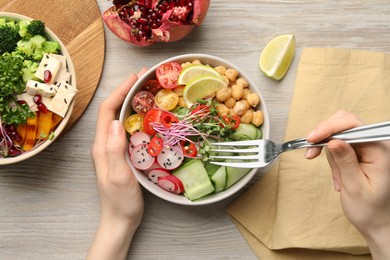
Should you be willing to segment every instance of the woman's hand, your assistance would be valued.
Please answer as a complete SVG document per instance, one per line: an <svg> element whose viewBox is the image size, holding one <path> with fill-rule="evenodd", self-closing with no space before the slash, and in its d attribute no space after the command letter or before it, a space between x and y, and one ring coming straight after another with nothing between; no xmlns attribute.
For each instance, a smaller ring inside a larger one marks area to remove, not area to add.
<svg viewBox="0 0 390 260"><path fill-rule="evenodd" d="M127 162L125 155L127 151L126 138L125 130L120 122L115 119L116 114L124 101L127 94L138 78L136 74L133 74L124 82L100 105L99 110L97 123L95 140L92 149L92 156L94 163L101 203L101 216L99 226L94 239L92 246L88 255L88 259L125 259L134 233L140 224L142 218L144 206L143 196L140 187ZM139 73L144 73L145 69Z"/></svg>
<svg viewBox="0 0 390 260"><path fill-rule="evenodd" d="M390 150L390 142L380 142L366 143L350 145L340 140L333 140L328 143L327 157L333 176L335 190L340 192L341 204L346 217L351 221L366 239L374 259L390 259ZM344 111L339 111L328 119L320 123L307 137L308 142L318 142L326 138L335 133L362 125L362 122L355 116ZM318 156L321 152L321 148L309 148L306 152L306 158L312 159Z"/></svg>

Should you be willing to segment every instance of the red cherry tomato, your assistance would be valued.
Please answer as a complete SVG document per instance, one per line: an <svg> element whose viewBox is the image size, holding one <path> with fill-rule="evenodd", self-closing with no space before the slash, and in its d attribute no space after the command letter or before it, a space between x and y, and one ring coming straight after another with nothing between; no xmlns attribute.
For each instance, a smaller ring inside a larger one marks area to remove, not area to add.
<svg viewBox="0 0 390 260"><path fill-rule="evenodd" d="M159 82L155 79L150 79L152 80L149 80L143 85L142 90L148 91L154 95L156 95L162 88L162 87Z"/></svg>
<svg viewBox="0 0 390 260"><path fill-rule="evenodd" d="M222 116L222 121L223 119L224 123L233 127L233 129L237 129L240 124L240 117L239 117L236 115L231 115L227 116Z"/></svg>
<svg viewBox="0 0 390 260"><path fill-rule="evenodd" d="M180 142L184 156L189 157L196 157L197 153L197 150L195 144L189 141L182 141Z"/></svg>
<svg viewBox="0 0 390 260"><path fill-rule="evenodd" d="M155 135L151 140L148 146L148 153L152 156L157 156L161 151L163 147L163 142L162 138L157 135Z"/></svg>
<svg viewBox="0 0 390 260"><path fill-rule="evenodd" d="M147 91L140 90L142 91L137 92L133 98L131 105L134 111L139 114L144 115L150 110L153 108L154 104L154 95Z"/></svg>
<svg viewBox="0 0 390 260"><path fill-rule="evenodd" d="M151 126L151 123L154 122L162 123L167 128L171 127L172 123L179 122L179 120L171 113L158 109L154 108L147 112L144 118L143 126L144 128L145 133L149 134L150 135L155 135L156 133L155 129Z"/></svg>
<svg viewBox="0 0 390 260"><path fill-rule="evenodd" d="M164 88L168 89L172 89L178 86L177 80L178 80L179 75L182 70L182 68L180 64L176 62L168 62L159 66L156 71L156 76L158 81L161 85Z"/></svg>

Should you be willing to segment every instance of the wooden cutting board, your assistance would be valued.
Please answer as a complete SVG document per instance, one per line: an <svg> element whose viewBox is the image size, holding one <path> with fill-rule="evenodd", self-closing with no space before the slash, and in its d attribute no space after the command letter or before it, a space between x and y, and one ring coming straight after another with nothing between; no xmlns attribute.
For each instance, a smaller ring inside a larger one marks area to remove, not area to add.
<svg viewBox="0 0 390 260"><path fill-rule="evenodd" d="M95 0L52 0L48 1L42 0L0 0L0 11L18 13L35 19L39 19L45 22L46 26L52 30L61 40L65 44L73 62L76 72L77 85L78 91L75 106L67 127L68 129L78 120L85 110L93 97L101 76L104 62L105 45L104 30L100 12L97 4Z"/></svg>

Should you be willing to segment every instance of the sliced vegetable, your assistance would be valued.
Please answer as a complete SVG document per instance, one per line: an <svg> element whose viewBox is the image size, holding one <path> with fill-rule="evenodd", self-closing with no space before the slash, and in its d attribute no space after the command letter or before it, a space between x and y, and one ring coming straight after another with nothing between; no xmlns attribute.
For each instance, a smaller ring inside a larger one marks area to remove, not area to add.
<svg viewBox="0 0 390 260"><path fill-rule="evenodd" d="M181 141L180 144L182 148L183 152L183 155L187 157L196 157L197 155L197 149L196 145L192 142L188 141Z"/></svg>
<svg viewBox="0 0 390 260"><path fill-rule="evenodd" d="M36 139L39 140L44 140L48 139L49 136L52 128L52 117L53 113L50 111L48 111L45 113L42 112L38 113L38 122L36 134Z"/></svg>
<svg viewBox="0 0 390 260"><path fill-rule="evenodd" d="M144 115L150 110L153 108L154 104L154 95L147 91L140 91L136 93L132 100L131 105L134 111L139 114Z"/></svg>
<svg viewBox="0 0 390 260"><path fill-rule="evenodd" d="M163 64L157 68L156 73L156 78L163 88L170 89L172 89L178 86L178 79L179 75L182 70L182 68L180 64L176 62L169 62Z"/></svg>
<svg viewBox="0 0 390 260"><path fill-rule="evenodd" d="M140 114L133 114L127 118L124 124L124 126L127 132L132 135L136 132L139 131L143 131L143 126L144 116Z"/></svg>
<svg viewBox="0 0 390 260"><path fill-rule="evenodd" d="M151 139L151 140L148 146L148 153L153 156L157 156L161 151L163 148L163 140L160 136L156 135Z"/></svg>
<svg viewBox="0 0 390 260"><path fill-rule="evenodd" d="M257 132L257 128L254 125L250 124L240 123L235 132L231 135L230 136L231 139L236 140L255 140L258 134Z"/></svg>
<svg viewBox="0 0 390 260"><path fill-rule="evenodd" d="M38 116L33 117L35 118L28 118L27 121L26 133L26 137L25 141L23 145L23 150L28 151L29 151L34 147L35 143L36 133L38 121Z"/></svg>
<svg viewBox="0 0 390 260"><path fill-rule="evenodd" d="M169 110L173 110L177 105L179 101L179 97L176 93L169 89L162 89L156 94L155 98L155 102L158 107L162 109Z"/></svg>
<svg viewBox="0 0 390 260"><path fill-rule="evenodd" d="M143 132L138 132L136 133L130 137L130 142L134 147L140 145L140 144L144 144L147 145L150 141L150 136Z"/></svg>
<svg viewBox="0 0 390 260"><path fill-rule="evenodd" d="M215 193L225 190L226 184L227 175L226 174L226 168L225 166L221 166L211 177L212 178L210 178L213 184L215 189Z"/></svg>
<svg viewBox="0 0 390 260"><path fill-rule="evenodd" d="M184 192L184 187L180 179L173 175L169 175L167 176L163 176L158 178L158 185L165 190L179 195L180 194Z"/></svg>
<svg viewBox="0 0 390 260"><path fill-rule="evenodd" d="M226 184L225 189L227 189L237 182L238 181L248 173L251 169L249 168L242 168L226 167Z"/></svg>
<svg viewBox="0 0 390 260"><path fill-rule="evenodd" d="M156 95L162 88L161 84L156 79L153 79L149 80L143 85L142 90L148 91L154 95Z"/></svg>
<svg viewBox="0 0 390 260"><path fill-rule="evenodd" d="M167 170L162 168L156 168L149 171L149 173L147 175L149 180L156 184L158 184L158 179L161 177L168 176L172 174Z"/></svg>
<svg viewBox="0 0 390 260"><path fill-rule="evenodd" d="M229 115L227 116L222 116L222 119L225 124L228 125L234 129L237 129L239 127L240 123L240 117L236 115Z"/></svg>
<svg viewBox="0 0 390 260"><path fill-rule="evenodd" d="M160 166L165 169L170 170L177 169L175 168L179 167L182 162L184 158L182 149L181 149L180 145L176 145L174 146L168 147L164 147L158 155L157 157L157 161Z"/></svg>
<svg viewBox="0 0 390 260"><path fill-rule="evenodd" d="M134 147L131 153L130 158L131 161L134 167L140 170L146 170L150 168L153 164L155 160L156 159L147 152L147 147L149 147L145 144L141 144L139 145Z"/></svg>

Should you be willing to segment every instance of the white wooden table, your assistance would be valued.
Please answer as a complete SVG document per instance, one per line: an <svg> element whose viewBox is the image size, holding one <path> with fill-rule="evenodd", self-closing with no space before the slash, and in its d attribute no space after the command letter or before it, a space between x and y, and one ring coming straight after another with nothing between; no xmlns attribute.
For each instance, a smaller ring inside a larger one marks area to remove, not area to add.
<svg viewBox="0 0 390 260"><path fill-rule="evenodd" d="M265 97L269 109L272 132L270 137L276 141L282 141L299 58L304 47L345 47L390 52L390 1L386 0L331 0L246 0L242 1L228 0L213 0L203 26L194 30L185 40L176 43L140 48L127 44L106 30L106 61L100 85L92 102L83 116L69 132L40 154L20 165L4 166L0 167L0 259L84 259L91 242L99 216L99 202L90 150L94 135L98 104L121 82L132 72L136 72L144 66L149 67L171 56L187 53L207 53L225 58L244 70L255 81ZM129 254L130 259L257 259L225 212L225 207L244 191L234 197L209 206L195 207L185 207L166 202L145 191L145 210L144 219L133 241ZM295 34L297 43L296 56L286 77L279 82L268 79L260 71L257 64L260 52L267 42L275 36L288 33ZM97 0L101 12L111 6L111 0ZM246 188L261 178L257 176Z"/></svg>

